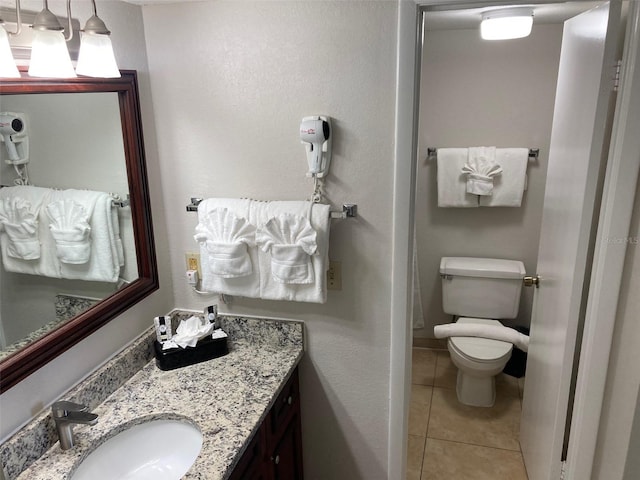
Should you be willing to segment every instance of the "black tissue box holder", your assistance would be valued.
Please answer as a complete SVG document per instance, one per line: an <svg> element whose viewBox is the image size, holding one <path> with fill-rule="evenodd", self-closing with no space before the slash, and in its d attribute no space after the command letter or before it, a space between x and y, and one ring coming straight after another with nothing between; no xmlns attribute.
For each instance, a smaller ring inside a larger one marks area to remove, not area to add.
<svg viewBox="0 0 640 480"><path fill-rule="evenodd" d="M154 340L154 347L157 367L163 370L171 370L202 362L223 356L228 353L227 337L221 338L213 338L210 335L198 341L195 347L177 348L173 348L165 350L162 349L162 343Z"/></svg>

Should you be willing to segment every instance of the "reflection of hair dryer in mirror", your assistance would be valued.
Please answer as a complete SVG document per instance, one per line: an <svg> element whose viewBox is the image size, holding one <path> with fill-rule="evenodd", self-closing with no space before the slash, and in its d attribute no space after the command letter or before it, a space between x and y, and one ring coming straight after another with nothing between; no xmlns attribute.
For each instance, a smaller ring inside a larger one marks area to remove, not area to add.
<svg viewBox="0 0 640 480"><path fill-rule="evenodd" d="M8 155L7 164L19 165L28 163L28 138L26 130L26 123L24 114L9 112L2 112L0 115L0 136L5 145Z"/></svg>
<svg viewBox="0 0 640 480"><path fill-rule="evenodd" d="M315 175L319 177L324 177L328 171L331 158L331 144L332 142L330 118L323 116L311 116L303 118L300 127L300 137L302 142L305 146L309 168L308 175Z"/></svg>

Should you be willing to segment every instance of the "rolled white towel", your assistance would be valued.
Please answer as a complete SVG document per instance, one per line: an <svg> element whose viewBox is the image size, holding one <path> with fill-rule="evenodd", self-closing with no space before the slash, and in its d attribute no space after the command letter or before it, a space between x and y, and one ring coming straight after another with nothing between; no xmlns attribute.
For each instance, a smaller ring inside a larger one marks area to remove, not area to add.
<svg viewBox="0 0 640 480"><path fill-rule="evenodd" d="M460 337L475 337L491 339L511 343L524 352L528 352L529 340L529 336L525 335L510 327L489 325L469 324L451 323L453 324L436 325L434 328L434 334L436 338Z"/></svg>

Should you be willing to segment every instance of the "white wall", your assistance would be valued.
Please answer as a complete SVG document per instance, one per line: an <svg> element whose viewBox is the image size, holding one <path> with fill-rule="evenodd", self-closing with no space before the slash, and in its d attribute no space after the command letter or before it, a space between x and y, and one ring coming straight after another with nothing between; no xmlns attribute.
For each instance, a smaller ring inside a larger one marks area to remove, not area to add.
<svg viewBox="0 0 640 480"><path fill-rule="evenodd" d="M172 296L172 277L168 268L166 232L159 175L153 108L150 99L149 76L144 41L144 35L141 8L120 2L99 2L99 14L111 30L114 48L120 68L138 70L147 164L150 186L156 248L159 262L160 290L115 319L97 332L0 396L0 443L13 431L55 400L65 391L87 375L149 326L153 316L169 311L173 307ZM90 2L74 2L74 16L85 21L92 14ZM51 10L64 17L64 2L57 0L48 2ZM23 8L38 11L42 8L42 2L35 0L22 1Z"/></svg>
<svg viewBox="0 0 640 480"><path fill-rule="evenodd" d="M640 349L640 325L638 321L638 313L640 309L640 246L640 187L636 192L634 211L628 239L616 239L616 245L627 249L611 353L607 381L594 462L593 480L625 479L638 478L638 450L632 450L632 446L640 444L640 429L637 424L632 430L634 418L640 415L637 402L640 385ZM624 476L626 463L628 476ZM636 474L631 474L634 469Z"/></svg>
<svg viewBox="0 0 640 480"><path fill-rule="evenodd" d="M476 30L437 30L425 32L421 84L418 169L417 178L416 218L421 296L424 310L425 328L414 330L414 337L433 337L433 326L451 320L442 310L439 264L442 256L472 256L523 260L527 272L535 272L551 128L562 31L562 25L544 25L535 25L530 37L506 42L489 42L481 40ZM528 166L528 185L521 208L441 208L437 207L436 160L427 159L427 147L464 147L481 145L540 148L539 159ZM532 296L532 291L524 290L519 317L513 324L529 327Z"/></svg>
<svg viewBox="0 0 640 480"><path fill-rule="evenodd" d="M177 306L200 309L218 298L195 295L184 282L184 252L197 250L192 236L197 217L184 211L190 197L250 197L260 199L306 199L313 188L306 176L306 159L297 134L302 116L322 113L334 118L334 155L327 183L328 200L337 208L345 201L359 204L359 218L332 224L330 258L342 262L343 291L330 293L326 305L253 300L238 297L227 311L302 319L306 322L308 348L301 370L305 475L307 479L387 478L392 210L397 3L393 1L365 2L286 1L252 2L221 1L144 7L144 18L159 146L165 210L169 229L170 258Z"/></svg>

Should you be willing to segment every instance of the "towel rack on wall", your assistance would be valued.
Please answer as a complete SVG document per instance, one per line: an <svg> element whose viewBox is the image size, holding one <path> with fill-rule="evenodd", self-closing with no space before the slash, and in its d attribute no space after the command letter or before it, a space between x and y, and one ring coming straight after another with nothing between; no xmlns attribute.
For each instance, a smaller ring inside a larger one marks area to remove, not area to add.
<svg viewBox="0 0 640 480"><path fill-rule="evenodd" d="M112 203L113 207L123 208L125 207L129 207L130 205L130 196L128 193L124 199L120 194L109 193L112 198ZM0 188L10 187L11 186L7 185L0 184Z"/></svg>
<svg viewBox="0 0 640 480"><path fill-rule="evenodd" d="M330 213L331 219L340 219L353 218L357 217L357 204L343 204L343 208L342 211L331 211ZM196 197L191 197L190 201L191 203L186 206L186 212L197 212L198 206L204 199Z"/></svg>
<svg viewBox="0 0 640 480"><path fill-rule="evenodd" d="M528 158L529 156L529 160L537 160L539 156L539 148L530 148ZM427 157L429 158L436 157L437 155L437 148L433 147L428 147L427 150Z"/></svg>

